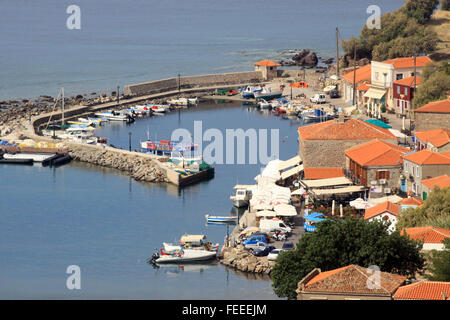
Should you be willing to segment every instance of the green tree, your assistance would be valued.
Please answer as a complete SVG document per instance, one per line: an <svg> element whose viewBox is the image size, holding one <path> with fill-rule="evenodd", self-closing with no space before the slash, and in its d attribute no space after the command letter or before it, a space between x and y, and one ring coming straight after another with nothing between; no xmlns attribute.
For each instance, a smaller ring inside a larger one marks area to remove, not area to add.
<svg viewBox="0 0 450 320"><path fill-rule="evenodd" d="M439 65L431 64L426 66L422 73L421 80L421 84L417 88L413 101L416 108L424 105L429 102L434 101L441 100L446 98L446 92L450 90L450 61L444 61Z"/></svg>
<svg viewBox="0 0 450 320"><path fill-rule="evenodd" d="M274 292L280 297L286 297L290 299L295 299L298 282L311 271L316 268L326 271L353 264L367 267L371 265L377 265L381 271L398 273L412 277L423 268L425 260L420 252L422 245L418 242L409 239L405 236L401 236L399 232L388 233L389 222L369 222L364 220L347 217L346 219L334 221L328 220L318 224L317 230L300 238L295 251L281 253L271 273Z"/></svg>
<svg viewBox="0 0 450 320"><path fill-rule="evenodd" d="M442 251L432 250L430 258L431 265L427 268L430 273L425 274L425 276L428 280L435 281L446 281L446 282L450 281L450 239L448 238L444 240L445 250Z"/></svg>
<svg viewBox="0 0 450 320"><path fill-rule="evenodd" d="M415 227L432 226L446 228L450 228L450 187L440 189L436 187L429 195L422 206L414 209L412 208L408 209L400 214L396 226L398 230L411 227Z"/></svg>
<svg viewBox="0 0 450 320"><path fill-rule="evenodd" d="M439 4L439 0L406 0L405 5L406 11L409 17L415 18L419 23L423 24L429 21L434 11Z"/></svg>

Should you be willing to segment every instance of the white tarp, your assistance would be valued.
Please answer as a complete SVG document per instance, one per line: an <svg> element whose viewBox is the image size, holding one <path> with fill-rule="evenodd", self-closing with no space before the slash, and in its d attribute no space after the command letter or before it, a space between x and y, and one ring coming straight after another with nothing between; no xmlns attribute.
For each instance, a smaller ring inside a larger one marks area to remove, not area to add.
<svg viewBox="0 0 450 320"><path fill-rule="evenodd" d="M275 211L277 216L296 216L297 214L297 212L294 206L286 204L280 204L274 206L274 211Z"/></svg>
<svg viewBox="0 0 450 320"><path fill-rule="evenodd" d="M384 202L389 201L393 203L396 203L403 199L403 198L400 197L396 195L392 195L388 196L379 198L368 199L368 202L375 205Z"/></svg>
<svg viewBox="0 0 450 320"><path fill-rule="evenodd" d="M399 131L400 130L394 129L388 129L392 134L399 138L406 138L407 136Z"/></svg>
<svg viewBox="0 0 450 320"><path fill-rule="evenodd" d="M283 180L288 178L303 171L304 169L303 165L299 165L295 167L286 171L281 173L281 179Z"/></svg>
<svg viewBox="0 0 450 320"><path fill-rule="evenodd" d="M357 209L366 209L371 207L374 206L374 205L366 201L365 202L362 198L358 198L354 200L349 202L350 206L351 206Z"/></svg>
<svg viewBox="0 0 450 320"><path fill-rule="evenodd" d="M278 170L280 170L281 171L293 166L295 166L301 163L302 160L301 160L300 156L296 155L298 156L294 156L294 157L284 161L282 161L279 163Z"/></svg>
<svg viewBox="0 0 450 320"><path fill-rule="evenodd" d="M260 210L262 211L257 211L256 213L256 217L274 217L276 216L276 212L275 211L265 210Z"/></svg>
<svg viewBox="0 0 450 320"><path fill-rule="evenodd" d="M302 183L309 188L329 187L333 186L344 185L350 185L354 183L346 177L337 177L335 178L318 179L314 180L302 180Z"/></svg>
<svg viewBox="0 0 450 320"><path fill-rule="evenodd" d="M323 195L340 194L350 193L357 192L365 190L365 186L349 186L349 187L330 189L311 189L312 192L317 196Z"/></svg>

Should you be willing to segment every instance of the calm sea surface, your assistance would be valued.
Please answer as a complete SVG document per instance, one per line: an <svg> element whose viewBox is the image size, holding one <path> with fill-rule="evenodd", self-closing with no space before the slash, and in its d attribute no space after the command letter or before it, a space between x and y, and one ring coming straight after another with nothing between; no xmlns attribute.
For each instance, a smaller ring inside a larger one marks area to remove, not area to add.
<svg viewBox="0 0 450 320"><path fill-rule="evenodd" d="M229 197L236 183L252 184L262 165L216 165L215 179L179 190L171 185L140 183L114 170L74 162L56 169L36 166L28 167L0 165L0 298L15 299L79 299L277 299L272 291L270 279L239 274L218 264L154 268L144 262L161 243L175 241L184 233L206 233L210 241L223 243L226 227L205 225L205 214L229 215L233 210ZM64 85L67 95L112 90L118 85L170 76L249 70L252 62L262 58L277 56L282 49L313 48L323 56L334 56L334 28L338 25L344 38L356 35L367 18L366 7L374 1L351 0L345 1L200 1L119 1L113 0L77 1L82 13L81 30L68 30L65 25L68 14L64 13L72 1L21 1L5 0L1 2L0 39L0 99L36 96L42 94L57 95L60 86ZM184 111L138 121L131 125L109 124L98 130L97 135L108 137L111 144L128 149L128 132L132 134L132 149L138 149L140 140L146 139L148 129L151 138L167 139L175 128L185 128L193 132L194 121L202 121L203 132L210 128L217 128L225 135L225 129L279 128L279 158L286 159L297 153L297 122L263 114L238 103L219 104L212 101ZM80 265L82 290L66 289L66 268L70 265ZM377 0L383 12L402 6L403 1Z"/></svg>

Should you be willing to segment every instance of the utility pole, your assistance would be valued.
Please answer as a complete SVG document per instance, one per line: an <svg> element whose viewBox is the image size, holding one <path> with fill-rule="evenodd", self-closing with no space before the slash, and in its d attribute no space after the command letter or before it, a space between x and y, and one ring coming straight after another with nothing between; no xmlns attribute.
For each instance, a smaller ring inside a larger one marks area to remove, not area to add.
<svg viewBox="0 0 450 320"><path fill-rule="evenodd" d="M64 87L62 87L62 116L61 125L64 125L64 119L65 113L64 115L65 110L64 101L65 97L64 99Z"/></svg>
<svg viewBox="0 0 450 320"><path fill-rule="evenodd" d="M356 97L356 42L355 40L354 51L354 67L353 84L353 105L355 105Z"/></svg>
<svg viewBox="0 0 450 320"><path fill-rule="evenodd" d="M410 131L409 133L411 134L412 125L411 124L413 113L414 103L414 99L411 94L412 100L411 98L411 103L409 111L410 115L409 130ZM413 89L414 89L413 93L415 96L416 90L416 57L417 53L415 51L414 56L414 78Z"/></svg>
<svg viewBox="0 0 450 320"><path fill-rule="evenodd" d="M338 37L338 27L336 27L336 75L338 78L339 80L339 54Z"/></svg>
<svg viewBox="0 0 450 320"><path fill-rule="evenodd" d="M180 98L181 85L181 81L180 76L182 75L178 74L178 98Z"/></svg>

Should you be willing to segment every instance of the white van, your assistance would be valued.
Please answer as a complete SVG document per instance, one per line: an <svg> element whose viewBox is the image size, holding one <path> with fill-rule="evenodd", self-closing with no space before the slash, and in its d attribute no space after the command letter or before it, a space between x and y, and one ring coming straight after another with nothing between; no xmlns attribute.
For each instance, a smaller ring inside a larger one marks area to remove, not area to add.
<svg viewBox="0 0 450 320"><path fill-rule="evenodd" d="M260 223L259 227L260 227L261 232L271 232L271 231L276 229L280 229L286 232L291 233L292 229L283 222L282 220L278 219L263 219L258 223Z"/></svg>
<svg viewBox="0 0 450 320"><path fill-rule="evenodd" d="M317 94L316 94L310 98L310 102L315 103L326 103L326 98L325 94L319 94L321 93Z"/></svg>

